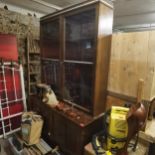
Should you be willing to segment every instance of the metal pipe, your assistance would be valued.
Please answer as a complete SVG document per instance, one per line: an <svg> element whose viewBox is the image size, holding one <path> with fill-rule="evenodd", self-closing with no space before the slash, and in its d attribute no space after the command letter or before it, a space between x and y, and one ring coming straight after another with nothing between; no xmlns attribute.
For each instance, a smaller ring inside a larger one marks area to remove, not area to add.
<svg viewBox="0 0 155 155"><path fill-rule="evenodd" d="M22 112L18 113L15 114L11 115L10 115L6 117L0 118L0 121L4 121L4 120L8 119L22 115Z"/></svg>
<svg viewBox="0 0 155 155"><path fill-rule="evenodd" d="M9 132L6 133L6 136L14 133L21 130L21 126L20 128L18 128ZM0 138L3 138L5 136L1 135L0 134Z"/></svg>
<svg viewBox="0 0 155 155"><path fill-rule="evenodd" d="M11 120L9 119L19 116L23 115L22 114L22 112L19 112L15 114L10 114L9 104L12 103L22 101L23 103L24 109L26 112L26 102L24 82L23 71L22 65L18 65L17 63L7 62L3 62L5 63L0 63L1 73L2 78L4 78L0 81L3 82L4 86L4 87L0 92L4 92L5 94L5 100L7 101L3 102L2 103L2 99L4 101L4 97L3 99L0 98L0 119L2 126L3 132L0 136L0 138L6 138L6 136L11 134L20 130L22 128L18 128L14 130L13 131L11 125L12 127ZM15 92L15 100L13 100L9 101L8 96L6 84L5 69L10 69L8 70L12 71L13 88ZM15 71L18 71L20 77L21 89L22 93L22 97L19 99L17 95L16 86L15 75ZM3 109L7 109L8 113L8 116L4 117L3 114ZM5 125L4 122L5 120L9 120L9 124ZM10 131L8 132L5 131L7 126L8 127L10 128ZM6 105L6 107L2 108L3 105ZM20 69L15 68L14 66L16 66ZM10 64L11 66L11 67L9 66ZM12 64L14 65L13 67Z"/></svg>
<svg viewBox="0 0 155 155"><path fill-rule="evenodd" d="M3 137L5 137L5 132L4 123L3 114L1 102L1 97L0 100L0 108L1 120L3 133Z"/></svg>
<svg viewBox="0 0 155 155"><path fill-rule="evenodd" d="M17 94L16 89L15 78L14 67L12 67L12 72L13 84L14 90L15 100L17 100Z"/></svg>
<svg viewBox="0 0 155 155"><path fill-rule="evenodd" d="M7 66L3 67L6 69L10 69L11 71L12 68ZM21 71L19 69L15 68L14 67L14 71Z"/></svg>
<svg viewBox="0 0 155 155"><path fill-rule="evenodd" d="M27 111L26 100L25 90L24 81L23 69L21 63L19 67L20 71L20 75L21 83L22 95L23 101L24 111Z"/></svg>
<svg viewBox="0 0 155 155"><path fill-rule="evenodd" d="M16 102L23 101L25 99L21 98L19 99L8 101L8 104ZM6 102L3 102L2 105L6 104Z"/></svg>
<svg viewBox="0 0 155 155"><path fill-rule="evenodd" d="M8 116L10 116L10 112L8 100L8 96L7 89L6 82L2 83L4 84L4 89L5 89L4 93L5 91L6 102L8 110ZM6 81L5 72L5 68L3 63L2 66L2 72L3 80ZM9 117L8 119L10 126L10 130L11 128L11 121ZM4 139L6 137L6 133L4 131L3 136L4 134ZM4 121L4 116L3 119ZM1 108L2 108L2 107L1 106ZM3 111L2 110L2 112L3 112ZM2 115L3 115L3 114L2 113ZM4 129L5 131L5 128Z"/></svg>
<svg viewBox="0 0 155 155"><path fill-rule="evenodd" d="M20 65L16 62L2 62L4 63L0 62L0 65L11 65L12 64L16 66L18 66Z"/></svg>

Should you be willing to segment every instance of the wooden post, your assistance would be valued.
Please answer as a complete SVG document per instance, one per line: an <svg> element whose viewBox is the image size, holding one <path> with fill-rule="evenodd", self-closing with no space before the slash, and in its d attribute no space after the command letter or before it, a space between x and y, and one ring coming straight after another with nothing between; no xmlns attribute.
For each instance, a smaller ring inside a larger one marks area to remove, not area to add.
<svg viewBox="0 0 155 155"><path fill-rule="evenodd" d="M144 88L144 80L143 79L139 79L138 83L137 94L137 103L140 103L142 101Z"/></svg>

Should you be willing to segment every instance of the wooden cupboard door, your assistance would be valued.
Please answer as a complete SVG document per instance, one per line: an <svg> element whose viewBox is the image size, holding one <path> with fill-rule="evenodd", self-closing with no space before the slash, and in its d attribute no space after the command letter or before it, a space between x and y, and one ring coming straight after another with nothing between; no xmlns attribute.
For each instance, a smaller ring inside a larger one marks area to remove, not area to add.
<svg viewBox="0 0 155 155"><path fill-rule="evenodd" d="M42 115L40 116L42 116L44 121L42 133L44 134L42 135L49 138L52 134L53 133L52 130L51 126L52 120L52 112L49 108L45 103L41 103L40 106L40 113L38 113Z"/></svg>
<svg viewBox="0 0 155 155"><path fill-rule="evenodd" d="M93 88L93 65L85 64L69 63L65 63L64 68L65 73L64 74L64 90L63 95L64 93L64 99L67 100L72 101L72 102L77 104L89 110L91 110L92 104Z"/></svg>
<svg viewBox="0 0 155 155"><path fill-rule="evenodd" d="M66 124L66 120L65 117L64 117L58 113L56 112L54 113L53 122L53 128L52 126L54 133L53 132L54 136L54 139L57 144L60 145L61 148L66 148L66 126L67 128Z"/></svg>
<svg viewBox="0 0 155 155"><path fill-rule="evenodd" d="M40 113L40 106L39 105L41 104L41 100L39 103L39 99L36 98L36 96L30 96L30 100L29 98L30 104L30 108L32 109L29 109L35 112Z"/></svg>
<svg viewBox="0 0 155 155"><path fill-rule="evenodd" d="M83 142L81 140L81 135L82 137L81 133L82 129L81 131L80 127L75 124L71 123L73 122L68 122L67 127L67 136L68 138L66 140L66 147L68 151L69 149L69 154L72 155L72 154L77 155L82 155L83 151L83 145L82 147Z"/></svg>

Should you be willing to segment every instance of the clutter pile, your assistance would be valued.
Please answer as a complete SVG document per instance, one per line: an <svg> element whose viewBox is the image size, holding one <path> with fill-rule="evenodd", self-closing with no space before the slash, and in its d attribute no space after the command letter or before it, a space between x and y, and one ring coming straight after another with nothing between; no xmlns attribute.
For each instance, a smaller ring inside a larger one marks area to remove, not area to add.
<svg viewBox="0 0 155 155"><path fill-rule="evenodd" d="M27 112L23 114L22 117L22 122L21 126L22 132L22 137L25 142L29 145L37 144L39 142L40 138L43 125L43 120L41 116L39 115L34 114L36 113L31 112Z"/></svg>
<svg viewBox="0 0 155 155"><path fill-rule="evenodd" d="M57 148L56 146L54 149L50 146L41 138L41 134L43 125L43 120L41 116L33 112L26 112L22 114L21 132L19 133L17 133L12 136L8 139L12 153L13 153L13 155L52 155L60 155L58 146Z"/></svg>

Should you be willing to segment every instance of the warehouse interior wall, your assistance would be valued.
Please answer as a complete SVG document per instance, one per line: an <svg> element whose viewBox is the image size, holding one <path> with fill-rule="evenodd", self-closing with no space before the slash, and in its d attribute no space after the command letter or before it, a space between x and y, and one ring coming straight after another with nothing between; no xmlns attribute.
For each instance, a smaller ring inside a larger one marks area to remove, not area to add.
<svg viewBox="0 0 155 155"><path fill-rule="evenodd" d="M35 38L39 38L39 19L31 16L25 15L8 10L7 10L0 8L0 33L7 34L12 34L16 35L18 44L18 50L20 58L21 59L23 64L25 64L26 58L25 59L26 47L26 38L28 33L30 32Z"/></svg>

